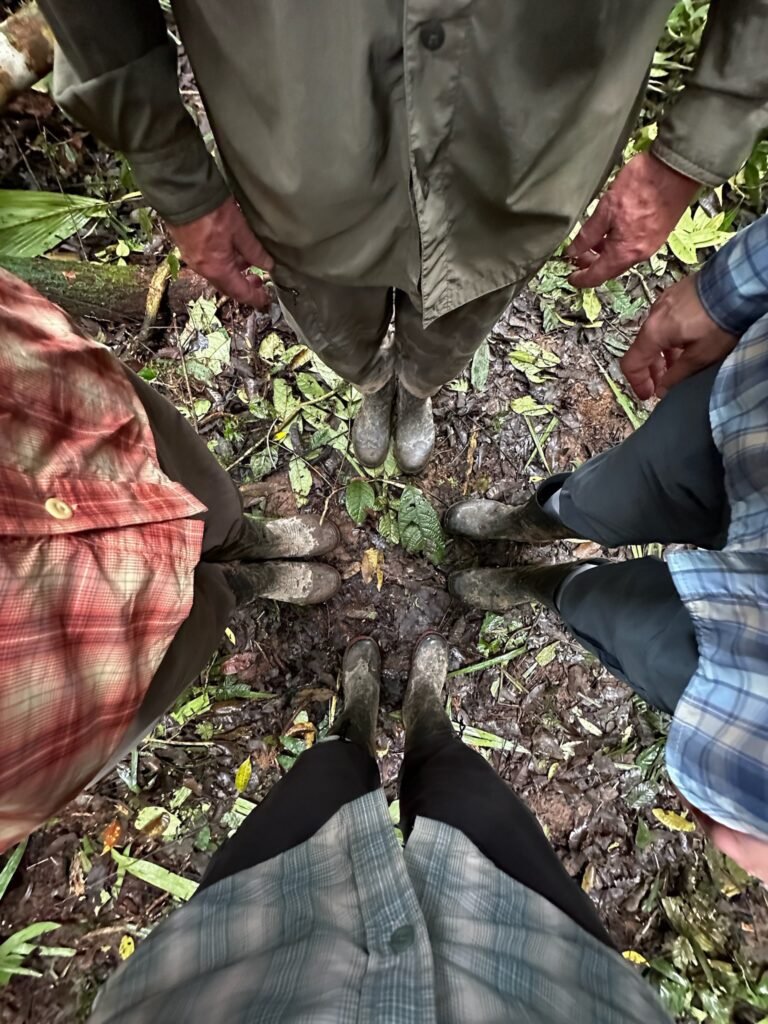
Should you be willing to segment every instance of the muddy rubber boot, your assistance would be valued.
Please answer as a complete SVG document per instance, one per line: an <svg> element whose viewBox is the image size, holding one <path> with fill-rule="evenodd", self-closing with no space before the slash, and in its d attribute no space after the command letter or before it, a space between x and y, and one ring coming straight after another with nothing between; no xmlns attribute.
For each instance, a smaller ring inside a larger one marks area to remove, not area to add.
<svg viewBox="0 0 768 1024"><path fill-rule="evenodd" d="M454 733L453 727L444 709L443 693L447 679L449 663L449 645L443 637L436 633L430 633L420 640L414 651L402 710L402 714L406 735L406 751L422 743L429 737L442 734L452 738Z"/></svg>
<svg viewBox="0 0 768 1024"><path fill-rule="evenodd" d="M246 526L237 543L238 554L233 557L247 561L257 561L271 559L320 557L332 551L340 542L339 528L331 521L316 514L307 514L271 520L261 520L245 517Z"/></svg>
<svg viewBox="0 0 768 1024"><path fill-rule="evenodd" d="M561 479L555 478L544 485L524 503L517 505L509 505L502 502L483 499L473 499L461 501L450 507L443 518L446 532L479 541L490 540L508 540L523 543L539 544L573 537L573 532L557 519L547 514L542 507L544 503L558 488L568 474L562 474Z"/></svg>
<svg viewBox="0 0 768 1024"><path fill-rule="evenodd" d="M434 448L435 432L431 398L422 399L414 396L400 383L398 387L395 438L395 456L402 471L411 475L420 473L427 464Z"/></svg>
<svg viewBox="0 0 768 1024"><path fill-rule="evenodd" d="M353 448L358 461L367 468L377 468L383 464L388 454L391 434L392 408L395 392L395 381L394 376L385 386L375 393L365 396L353 424L351 434Z"/></svg>
<svg viewBox="0 0 768 1024"><path fill-rule="evenodd" d="M289 604L304 605L320 604L334 596L340 588L342 578L335 569L323 563L274 561L224 568L227 580L236 597L238 606L242 606L257 598L274 600Z"/></svg>
<svg viewBox="0 0 768 1024"><path fill-rule="evenodd" d="M582 566L606 564L606 559L592 559L558 564L536 563L515 568L487 569L476 569L453 573L448 580L449 592L471 606L484 610L496 612L505 612L522 604L536 601L556 611L556 598L560 587L573 572Z"/></svg>
<svg viewBox="0 0 768 1024"><path fill-rule="evenodd" d="M377 746L375 742L380 690L381 660L378 645L370 638L359 638L348 646L344 656L342 668L342 687L344 699L344 709L329 731L329 735L337 735L367 749L375 758Z"/></svg>

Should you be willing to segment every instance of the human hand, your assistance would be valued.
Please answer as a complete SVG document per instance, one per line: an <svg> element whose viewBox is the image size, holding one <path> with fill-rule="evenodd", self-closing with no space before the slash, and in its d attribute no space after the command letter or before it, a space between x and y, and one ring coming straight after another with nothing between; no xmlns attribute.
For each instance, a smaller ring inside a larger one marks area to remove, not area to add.
<svg viewBox="0 0 768 1024"><path fill-rule="evenodd" d="M186 263L205 278L220 291L241 303L263 309L269 307L270 299L263 283L258 276L243 274L251 265L270 272L275 263L253 234L240 208L231 197L213 211L187 224L167 227Z"/></svg>
<svg viewBox="0 0 768 1024"><path fill-rule="evenodd" d="M633 157L621 170L565 253L579 267L568 279L577 288L595 287L619 275L637 263L652 256L665 242L700 188L700 184L669 167L649 152L643 152Z"/></svg>
<svg viewBox="0 0 768 1024"><path fill-rule="evenodd" d="M644 324L620 363L622 371L639 399L647 399L656 394L662 395L670 388L692 374L725 358L737 343L738 337L724 330L709 316L699 296L694 274L669 287L654 304Z"/></svg>
<svg viewBox="0 0 768 1024"><path fill-rule="evenodd" d="M712 844L749 874L768 885L768 839L763 839L737 831L719 823L684 801Z"/></svg>

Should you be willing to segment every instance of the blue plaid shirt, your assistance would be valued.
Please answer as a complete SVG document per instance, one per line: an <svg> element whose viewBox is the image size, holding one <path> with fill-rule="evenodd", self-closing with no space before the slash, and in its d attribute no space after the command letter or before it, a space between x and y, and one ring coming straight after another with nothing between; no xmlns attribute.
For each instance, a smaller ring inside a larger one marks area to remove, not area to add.
<svg viewBox="0 0 768 1024"><path fill-rule="evenodd" d="M742 337L718 373L710 401L710 422L715 443L722 456L732 521L723 551L686 551L668 556L675 585L693 620L699 647L699 665L676 709L667 744L667 766L673 782L691 803L714 819L737 830L768 838L768 217L763 218L737 236L705 265L698 278L699 296L712 318L724 329Z"/></svg>

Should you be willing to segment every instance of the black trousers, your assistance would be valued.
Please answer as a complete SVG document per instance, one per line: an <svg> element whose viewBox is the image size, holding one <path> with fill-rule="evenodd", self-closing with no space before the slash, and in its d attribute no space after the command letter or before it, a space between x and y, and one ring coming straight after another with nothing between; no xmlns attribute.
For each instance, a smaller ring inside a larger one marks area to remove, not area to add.
<svg viewBox="0 0 768 1024"><path fill-rule="evenodd" d="M406 751L400 779L401 826L406 843L418 816L439 820L463 832L499 869L549 900L599 940L612 944L589 898L565 871L532 813L479 754L471 750L456 736L446 718L446 728L429 734ZM265 861L311 838L343 805L380 787L380 777L375 759L359 745L341 739L318 744L301 755L285 777L279 781L238 830L213 856L198 892L224 878Z"/></svg>
<svg viewBox="0 0 768 1024"><path fill-rule="evenodd" d="M592 459L564 479L560 495L560 517L575 535L609 546L652 543L685 543L716 550L725 544L730 517L721 456L714 443L709 422L709 400L720 363L680 383L662 400L645 423L620 445ZM559 611L570 630L613 673L655 706L671 714L698 664L698 651L693 623L676 590L666 564L658 558L646 557L599 567L577 575L563 587L558 600ZM552 490L555 479L541 486L542 495Z"/></svg>

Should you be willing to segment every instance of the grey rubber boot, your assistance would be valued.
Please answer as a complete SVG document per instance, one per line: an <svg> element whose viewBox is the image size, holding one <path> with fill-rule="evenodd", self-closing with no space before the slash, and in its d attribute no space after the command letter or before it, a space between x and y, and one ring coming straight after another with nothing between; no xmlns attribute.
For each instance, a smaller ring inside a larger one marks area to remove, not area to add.
<svg viewBox="0 0 768 1024"><path fill-rule="evenodd" d="M373 394L364 396L362 404L355 418L351 432L352 444L356 457L361 464L369 468L377 468L383 464L388 454L391 434L392 411L396 382L394 377L382 388Z"/></svg>
<svg viewBox="0 0 768 1024"><path fill-rule="evenodd" d="M452 735L454 730L444 708L443 693L446 685L449 663L449 645L443 637L436 633L430 633L421 639L414 650L402 711L403 721L406 733L406 750L411 749L421 743L429 736L441 734Z"/></svg>
<svg viewBox="0 0 768 1024"><path fill-rule="evenodd" d="M337 718L329 732L364 747L375 757L377 748L375 742L380 690L381 658L378 646L371 638L358 638L347 647L342 664L342 687L344 699L343 711Z"/></svg>
<svg viewBox="0 0 768 1024"><path fill-rule="evenodd" d="M341 587L341 577L335 569L323 563L270 561L248 565L244 564L236 567L224 567L228 582L236 597L238 606L242 606L257 598L273 600L296 605L309 605L323 603L335 595Z"/></svg>
<svg viewBox="0 0 768 1024"><path fill-rule="evenodd" d="M573 537L573 531L544 511L543 504L558 488L569 474L561 474L547 481L524 503L517 505L483 499L471 499L458 502L449 508L444 517L444 527L446 532L479 541L488 540L504 540L536 544Z"/></svg>
<svg viewBox="0 0 768 1024"><path fill-rule="evenodd" d="M271 559L320 557L332 551L340 542L340 534L337 526L331 521L315 514L308 514L272 520L260 520L245 516L243 531L236 541L224 549L217 560L223 560L221 554L225 555L227 560L258 561Z"/></svg>
<svg viewBox="0 0 768 1024"><path fill-rule="evenodd" d="M422 471L428 462L433 450L435 441L435 431L431 398L422 399L414 396L400 383L398 387L395 438L395 456L402 471L407 474L416 474Z"/></svg>
<svg viewBox="0 0 768 1024"><path fill-rule="evenodd" d="M471 606L484 610L496 612L505 612L522 604L536 601L556 611L556 599L560 587L571 574L581 566L605 564L606 560L592 559L557 564L538 563L512 568L490 569L473 569L451 574L448 581L449 592Z"/></svg>

